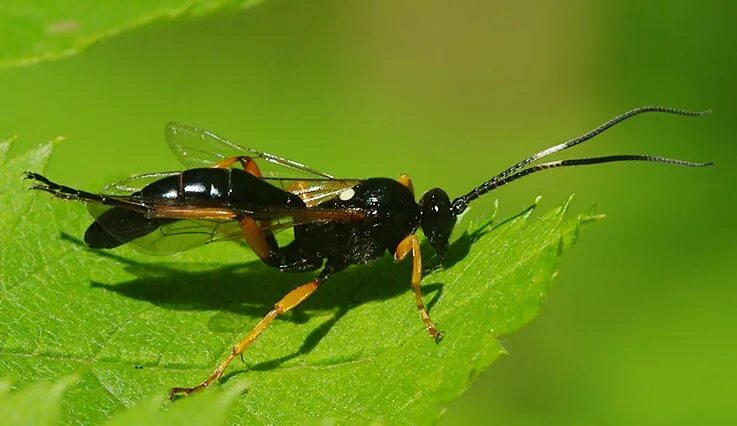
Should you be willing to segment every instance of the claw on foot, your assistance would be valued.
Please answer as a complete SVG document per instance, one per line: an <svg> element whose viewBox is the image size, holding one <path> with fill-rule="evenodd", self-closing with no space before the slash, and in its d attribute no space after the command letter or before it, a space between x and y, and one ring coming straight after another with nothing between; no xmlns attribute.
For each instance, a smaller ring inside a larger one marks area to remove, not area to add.
<svg viewBox="0 0 737 426"><path fill-rule="evenodd" d="M179 398L188 396L206 387L205 383L200 385L192 388L178 387L171 388L169 391L169 398L172 402Z"/></svg>
<svg viewBox="0 0 737 426"><path fill-rule="evenodd" d="M430 336L437 343L438 343L444 338L445 334L444 332L440 331L433 327L428 329Z"/></svg>

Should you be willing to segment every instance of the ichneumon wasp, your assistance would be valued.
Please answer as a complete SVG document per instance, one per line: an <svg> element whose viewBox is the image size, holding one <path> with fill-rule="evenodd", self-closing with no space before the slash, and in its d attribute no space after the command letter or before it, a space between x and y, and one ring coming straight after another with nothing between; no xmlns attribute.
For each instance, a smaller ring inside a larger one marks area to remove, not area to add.
<svg viewBox="0 0 737 426"><path fill-rule="evenodd" d="M699 117L709 112L693 112L666 107L646 106L628 111L578 137L529 156L452 201L446 192L439 188L429 189L416 203L412 182L406 174L397 178L340 179L290 160L236 145L208 131L172 123L167 125L165 135L170 148L188 170L134 176L106 187L99 193L92 193L57 184L37 173L27 172L25 178L37 182L30 189L46 191L60 198L85 202L94 220L85 233L84 241L92 249L109 249L125 244L156 254L174 253L216 241L244 239L265 264L289 272L321 270L313 280L297 287L285 295L247 335L235 344L226 359L201 383L193 387L175 387L170 390L170 397L190 394L206 387L219 379L231 361L251 345L275 318L299 305L333 275L351 265L369 263L389 252L398 263L412 254L411 286L419 313L429 335L438 342L442 337L425 309L420 288L422 269L420 246L416 232L420 227L440 260L444 259L452 230L458 217L472 201L490 191L527 175L547 169L625 161L644 161L691 167L701 167L713 164L686 161L650 155L619 155L561 160L534 164L540 159L583 143L624 120L643 113L654 112ZM275 232L292 228L294 239L282 248L277 242ZM262 175L258 163L275 165L281 171L275 176Z"/></svg>

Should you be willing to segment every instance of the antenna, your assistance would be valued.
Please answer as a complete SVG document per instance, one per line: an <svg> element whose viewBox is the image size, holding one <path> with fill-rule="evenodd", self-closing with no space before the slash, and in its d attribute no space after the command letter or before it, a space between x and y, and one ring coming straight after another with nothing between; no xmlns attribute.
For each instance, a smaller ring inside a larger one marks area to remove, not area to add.
<svg viewBox="0 0 737 426"><path fill-rule="evenodd" d="M452 210L457 215L464 212L470 202L490 191L527 175L547 169L553 168L596 164L625 161L642 161L663 163L687 167L703 167L712 165L713 163L700 163L647 155L620 155L555 161L540 164L526 168L525 167L538 160L553 154L573 147L593 138L619 123L630 118L643 113L654 112L688 116L701 116L709 114L710 110L696 112L661 106L643 106L626 112L613 118L592 130L578 137L538 152L508 168L482 184L476 187L466 194L454 200L452 204Z"/></svg>

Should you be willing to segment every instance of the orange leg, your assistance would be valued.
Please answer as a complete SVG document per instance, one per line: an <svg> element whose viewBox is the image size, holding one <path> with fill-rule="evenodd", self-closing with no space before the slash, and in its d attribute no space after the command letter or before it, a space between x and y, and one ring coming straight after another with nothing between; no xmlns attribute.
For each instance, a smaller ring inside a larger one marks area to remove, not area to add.
<svg viewBox="0 0 737 426"><path fill-rule="evenodd" d="M227 168L234 164L234 163L239 162L245 171L257 177L262 177L262 174L257 164L251 157L247 156L238 156L236 157L230 157L223 160L217 163L212 167L217 168Z"/></svg>
<svg viewBox="0 0 737 426"><path fill-rule="evenodd" d="M415 294L416 304L422 320L428 332L433 339L438 342L442 339L443 333L438 330L430 318L424 305L420 288L422 269L421 254L418 236L410 234L398 244L394 256L395 261L399 262L405 259L407 255L411 252L413 261L412 269L411 286Z"/></svg>
<svg viewBox="0 0 737 426"><path fill-rule="evenodd" d="M248 218L242 221L240 225L246 240L249 245L260 258L265 261L269 258L270 248L263 230L267 229L270 235L271 221L261 221L258 223L252 219ZM246 172L260 178L262 174L255 160L248 156L236 156L227 158L214 165L215 168L228 168L238 161Z"/></svg>
<svg viewBox="0 0 737 426"><path fill-rule="evenodd" d="M247 217L241 221L240 226L247 243L252 249L263 261L268 263L267 261L270 257L272 250L258 222L251 217Z"/></svg>
<svg viewBox="0 0 737 426"><path fill-rule="evenodd" d="M400 174L399 178L397 179L399 183L407 187L412 193L414 196L414 190L413 186L412 181L409 175L404 174Z"/></svg>
<svg viewBox="0 0 737 426"><path fill-rule="evenodd" d="M171 388L169 392L169 397L173 398L177 396L186 396L203 389L209 386L221 377L232 360L243 353L261 334L270 324L278 316L294 308L310 296L319 286L323 282L327 280L333 271L325 269L318 277L311 281L296 288L283 297L275 306L247 335L234 345L226 359L218 366L208 378L198 385L190 388L180 387Z"/></svg>

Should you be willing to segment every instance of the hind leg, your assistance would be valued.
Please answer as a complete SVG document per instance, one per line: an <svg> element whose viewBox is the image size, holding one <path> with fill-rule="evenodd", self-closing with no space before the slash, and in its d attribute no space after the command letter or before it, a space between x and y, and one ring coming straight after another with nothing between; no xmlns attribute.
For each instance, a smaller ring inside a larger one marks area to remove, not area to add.
<svg viewBox="0 0 737 426"><path fill-rule="evenodd" d="M332 274L344 268L343 266L339 267L333 267L328 265L315 279L292 290L276 303L273 309L245 336L233 346L229 354L223 362L201 383L193 387L175 387L169 390L169 397L173 399L178 396L187 396L208 387L214 382L221 378L225 370L232 361L234 359L242 354L263 332L271 323L274 319L297 306L315 292L320 285L330 278Z"/></svg>

